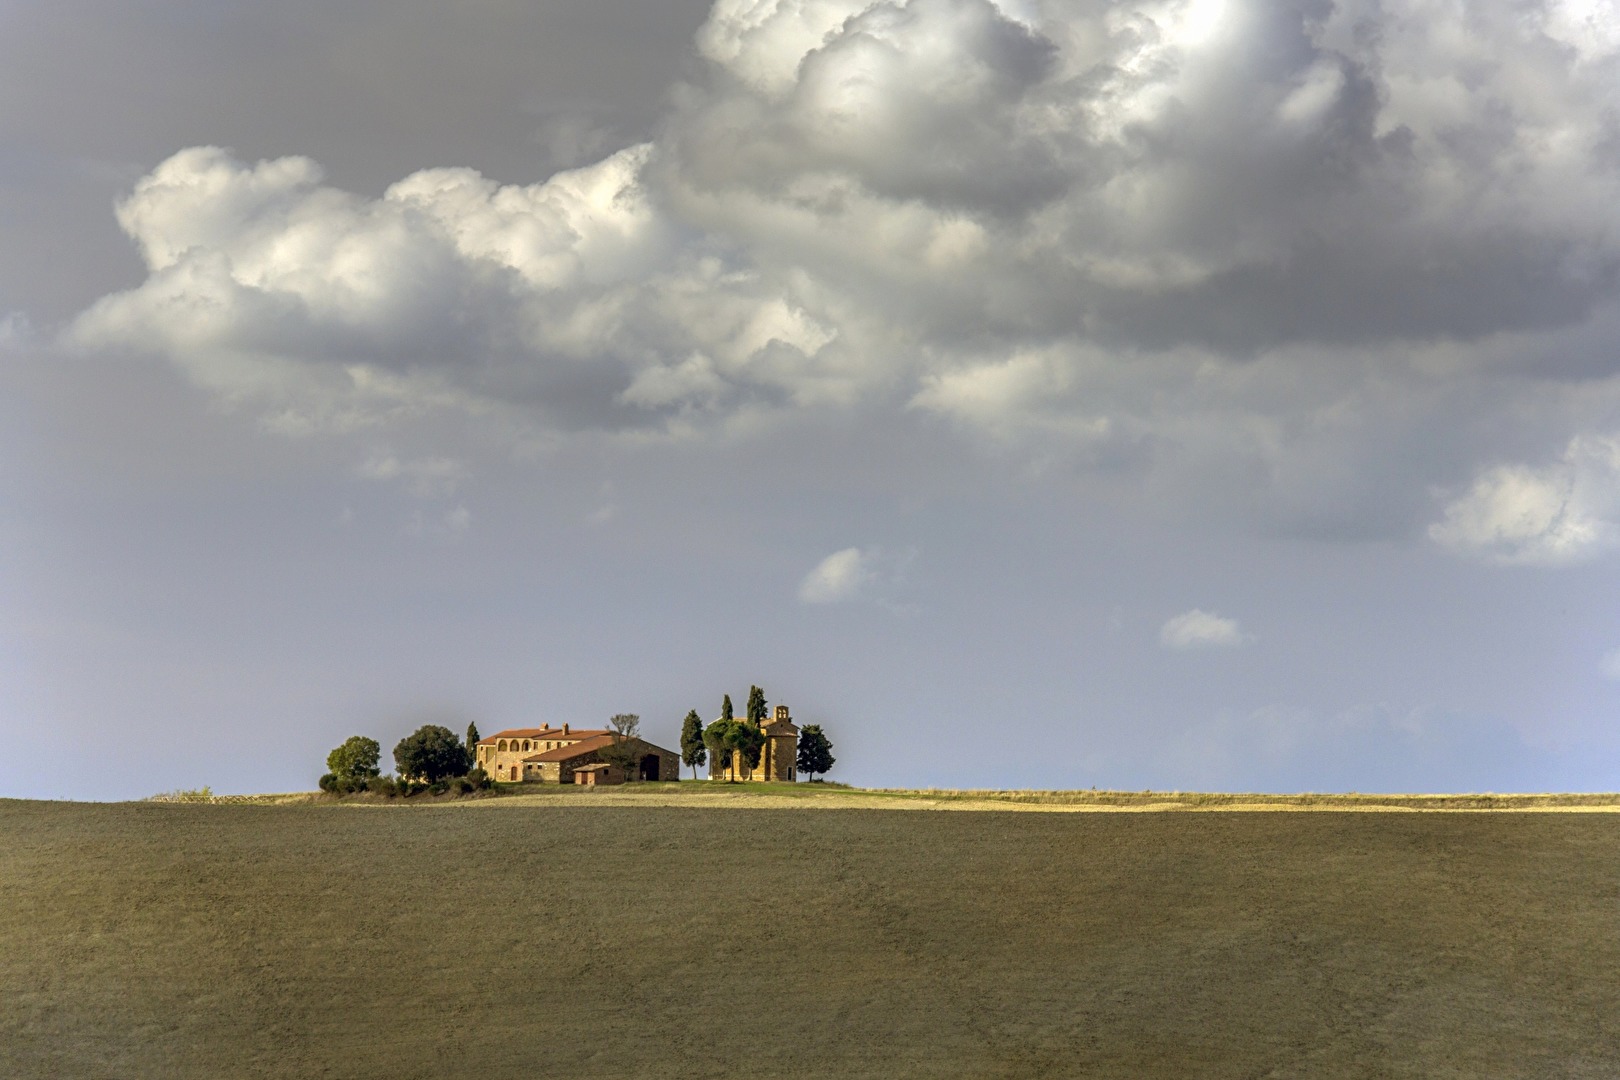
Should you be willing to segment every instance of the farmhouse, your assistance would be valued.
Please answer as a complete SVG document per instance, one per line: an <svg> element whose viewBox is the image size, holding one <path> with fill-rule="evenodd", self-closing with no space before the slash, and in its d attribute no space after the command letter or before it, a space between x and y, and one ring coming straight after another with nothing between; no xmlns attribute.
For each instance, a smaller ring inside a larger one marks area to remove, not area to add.
<svg viewBox="0 0 1620 1080"><path fill-rule="evenodd" d="M732 751L729 763L718 754L711 754L709 759L711 780L728 776L728 765L731 775L744 780L796 782L797 744L799 729L792 721L787 705L776 705L772 715L761 724L760 728L765 737L758 768L749 770L738 751Z"/></svg>
<svg viewBox="0 0 1620 1080"><path fill-rule="evenodd" d="M499 782L540 782L573 784L575 772L583 767L606 763L601 751L613 743L613 733L608 729L578 729L565 724L558 728L547 724L537 728L509 729L479 740L476 747L476 763ZM638 750L638 762L631 778L645 780L679 780L680 755L639 739L632 739Z"/></svg>

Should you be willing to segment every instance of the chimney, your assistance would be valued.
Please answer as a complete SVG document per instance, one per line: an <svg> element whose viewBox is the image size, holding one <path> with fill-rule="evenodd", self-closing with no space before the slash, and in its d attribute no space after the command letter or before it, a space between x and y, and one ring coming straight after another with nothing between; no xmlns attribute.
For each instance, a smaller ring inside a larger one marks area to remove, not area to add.
<svg viewBox="0 0 1620 1080"><path fill-rule="evenodd" d="M569 723L565 723L562 727L562 731L565 735L569 733L570 727Z"/></svg>

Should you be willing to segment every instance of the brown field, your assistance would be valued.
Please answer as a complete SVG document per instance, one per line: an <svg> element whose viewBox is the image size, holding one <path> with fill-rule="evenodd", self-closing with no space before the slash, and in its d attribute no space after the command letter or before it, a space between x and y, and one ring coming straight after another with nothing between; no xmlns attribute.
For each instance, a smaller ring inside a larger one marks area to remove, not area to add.
<svg viewBox="0 0 1620 1080"><path fill-rule="evenodd" d="M1409 808L1307 813L915 813L890 810L1017 802L1010 793L747 793L743 800L684 784L681 793L568 793L427 806L68 804L0 801L0 1076L28 1078L429 1077L1612 1077L1620 1075L1620 819L1603 812L1412 813ZM1141 794L1129 807L1197 807L1196 797ZM1231 804L1268 809L1262 796Z"/></svg>

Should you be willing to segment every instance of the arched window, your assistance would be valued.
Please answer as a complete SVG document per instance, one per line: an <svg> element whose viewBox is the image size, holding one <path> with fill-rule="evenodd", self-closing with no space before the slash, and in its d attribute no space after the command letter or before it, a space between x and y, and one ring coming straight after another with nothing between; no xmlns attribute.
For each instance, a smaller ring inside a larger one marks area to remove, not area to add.
<svg viewBox="0 0 1620 1080"><path fill-rule="evenodd" d="M530 749L530 740L523 740L522 749L524 752L528 752Z"/></svg>
<svg viewBox="0 0 1620 1080"><path fill-rule="evenodd" d="M498 750L503 753L507 751L507 746L505 740L501 740L498 744Z"/></svg>

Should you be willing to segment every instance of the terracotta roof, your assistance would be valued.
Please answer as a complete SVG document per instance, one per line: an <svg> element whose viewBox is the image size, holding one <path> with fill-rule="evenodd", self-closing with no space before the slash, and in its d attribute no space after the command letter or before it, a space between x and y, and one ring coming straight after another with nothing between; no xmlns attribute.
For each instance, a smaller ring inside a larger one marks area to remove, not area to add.
<svg viewBox="0 0 1620 1080"><path fill-rule="evenodd" d="M557 762L564 761L596 751L612 744L614 740L610 732L596 735L580 742L524 757L523 762ZM659 753L673 757L679 756L673 752L658 746L638 737L633 740L639 745L643 753Z"/></svg>
<svg viewBox="0 0 1620 1080"><path fill-rule="evenodd" d="M608 733L608 729L585 729L573 728L566 732L560 727L542 728L509 729L479 740L477 745L491 744L502 739L536 739L578 740L594 737Z"/></svg>
<svg viewBox="0 0 1620 1080"><path fill-rule="evenodd" d="M539 728L525 728L523 729L508 729L480 739L478 745L489 743L505 738L532 738L554 730L560 733L561 729Z"/></svg>
<svg viewBox="0 0 1620 1080"><path fill-rule="evenodd" d="M592 737L560 747L523 758L523 762L554 762L563 761L586 754L611 744L613 740L609 735L599 734Z"/></svg>

